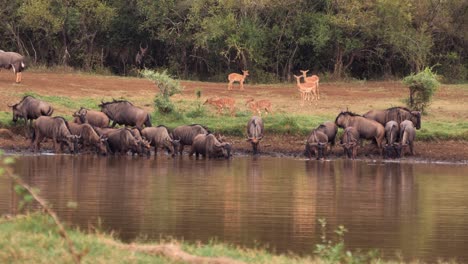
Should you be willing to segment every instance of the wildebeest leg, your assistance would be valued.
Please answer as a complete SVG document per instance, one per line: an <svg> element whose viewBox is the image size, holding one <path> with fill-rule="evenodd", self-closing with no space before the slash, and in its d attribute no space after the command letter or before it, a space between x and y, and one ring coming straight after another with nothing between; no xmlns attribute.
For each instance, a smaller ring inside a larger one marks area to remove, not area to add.
<svg viewBox="0 0 468 264"><path fill-rule="evenodd" d="M184 149L184 145L182 144L180 144L179 149L179 154L182 155Z"/></svg>
<svg viewBox="0 0 468 264"><path fill-rule="evenodd" d="M409 145L411 155L415 156L413 155L415 155L413 142L410 142Z"/></svg>
<svg viewBox="0 0 468 264"><path fill-rule="evenodd" d="M40 148L40 143L43 139L43 138L39 133L37 130L35 133L36 138L35 136L35 138L33 144L34 149L33 150L34 152L38 152Z"/></svg>

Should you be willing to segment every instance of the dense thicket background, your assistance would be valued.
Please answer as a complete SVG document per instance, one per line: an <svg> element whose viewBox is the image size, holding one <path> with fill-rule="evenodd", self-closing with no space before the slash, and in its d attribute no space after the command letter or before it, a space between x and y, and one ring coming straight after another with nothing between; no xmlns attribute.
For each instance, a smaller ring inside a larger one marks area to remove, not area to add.
<svg viewBox="0 0 468 264"><path fill-rule="evenodd" d="M248 69L251 75L249 79L254 82L270 82L291 80L291 74L298 74L300 69L309 69L325 78L340 78L347 77L366 79L398 78L430 66L448 82L467 80L468 66L468 1L462 0L213 0L0 0L0 49L18 52L27 56L31 64L52 66L65 65L89 71L133 75L137 73L136 56L141 47L149 47L143 61L146 68L165 68L172 74L185 79L224 81L228 72L238 72L242 69Z"/></svg>

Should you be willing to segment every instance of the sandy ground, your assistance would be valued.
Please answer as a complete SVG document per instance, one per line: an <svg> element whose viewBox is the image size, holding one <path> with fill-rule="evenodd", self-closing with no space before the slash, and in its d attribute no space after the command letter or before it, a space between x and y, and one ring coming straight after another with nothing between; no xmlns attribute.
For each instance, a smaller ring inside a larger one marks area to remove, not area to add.
<svg viewBox="0 0 468 264"><path fill-rule="evenodd" d="M227 96L235 98L240 109L245 108L244 102L246 98L253 97L257 99L269 99L272 103L274 113L292 113L316 115L331 115L347 108L361 114L371 109L382 109L392 106L402 105L402 99L407 96L407 89L398 82L387 81L381 82L320 83L321 99L317 104L302 104L294 82L286 84L266 85L252 85L247 82L244 91L239 91L238 85L234 85L234 91L227 91L227 83L214 83L181 81L186 90L180 95L174 96L174 100L194 100L196 91L201 90L203 99L213 96ZM154 84L144 79L108 76L102 76L72 73L40 72L24 72L22 84L14 84L14 76L11 72L3 70L0 74L0 111L12 111L8 106L17 102L25 92L32 92L43 95L65 96L75 99L82 97L91 97L106 100L113 98L125 98L137 105L152 111L152 102L157 90ZM416 155L405 159L437 161L468 162L468 141L442 141L440 142L415 142ZM468 120L468 108L465 102L468 97L468 89L454 89L442 86L437 93L432 108L438 113L430 118L436 119L445 116L455 119ZM301 156L304 148L304 138L290 135L269 135L267 132L261 146L262 153L266 155L278 155ZM28 151L29 141L20 135L20 128L13 128L14 131L0 130L0 147L7 150L18 152ZM250 153L250 145L242 138L229 138L233 143L237 153ZM364 146L365 150L361 150L360 158L378 158L377 152L372 151L372 146ZM335 147L329 158L343 157L341 148ZM54 114L58 115L66 113L70 116L69 109L57 108ZM46 148L51 147L45 143Z"/></svg>

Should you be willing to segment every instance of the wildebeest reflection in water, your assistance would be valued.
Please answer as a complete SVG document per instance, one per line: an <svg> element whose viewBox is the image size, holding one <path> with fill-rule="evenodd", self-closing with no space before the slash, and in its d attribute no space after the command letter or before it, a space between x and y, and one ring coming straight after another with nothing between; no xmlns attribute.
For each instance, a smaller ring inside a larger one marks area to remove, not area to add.
<svg viewBox="0 0 468 264"><path fill-rule="evenodd" d="M334 238L333 232L339 225L343 225L350 231L344 235L348 249L380 249L389 256L400 250L405 258L431 259L453 257L468 261L468 253L464 241L468 241L468 212L464 209L468 198L467 166L368 162L349 160L323 161L260 157L238 157L232 160L195 160L185 156L174 159L160 156L155 159L141 159L129 156L104 157L87 155L79 156L54 156L20 156L14 166L18 175L37 188L64 220L78 225L85 229L100 222L104 230L114 230L121 239L128 241L143 236L153 240L166 236L192 241L207 242L214 238L238 245L247 246L269 245L278 252L291 251L300 254L309 254L314 245L320 242L320 228L316 220L323 217L327 222L327 236ZM11 213L16 206L13 184L3 181L0 185L0 213ZM77 203L76 210L66 207L71 200ZM422 247L419 239L425 239Z"/></svg>

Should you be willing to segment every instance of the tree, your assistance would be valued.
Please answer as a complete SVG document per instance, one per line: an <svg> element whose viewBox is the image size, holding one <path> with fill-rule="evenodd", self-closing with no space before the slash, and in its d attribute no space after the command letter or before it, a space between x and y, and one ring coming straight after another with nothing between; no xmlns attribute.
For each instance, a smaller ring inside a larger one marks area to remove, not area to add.
<svg viewBox="0 0 468 264"><path fill-rule="evenodd" d="M423 112L429 105L433 95L436 90L440 84L437 80L436 76L428 66L424 70L416 74L412 74L408 76L403 79L403 83L409 87L409 97L407 103L410 108Z"/></svg>

